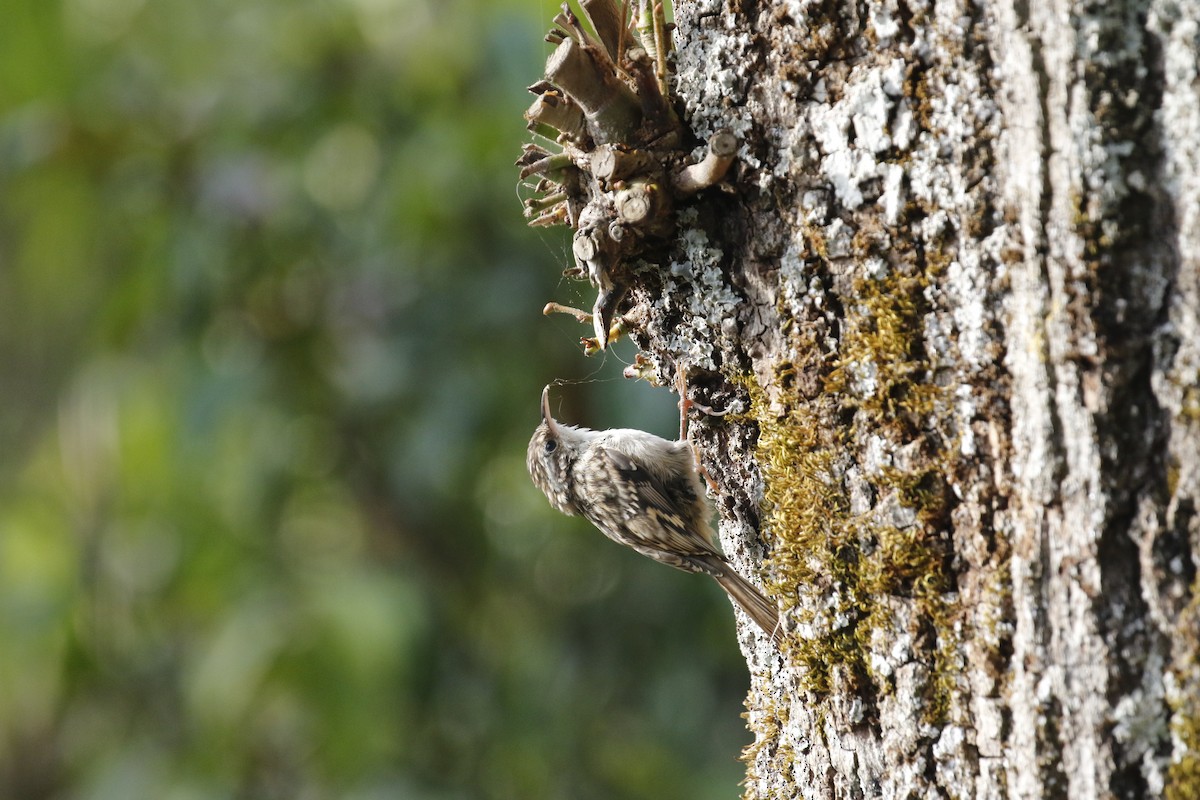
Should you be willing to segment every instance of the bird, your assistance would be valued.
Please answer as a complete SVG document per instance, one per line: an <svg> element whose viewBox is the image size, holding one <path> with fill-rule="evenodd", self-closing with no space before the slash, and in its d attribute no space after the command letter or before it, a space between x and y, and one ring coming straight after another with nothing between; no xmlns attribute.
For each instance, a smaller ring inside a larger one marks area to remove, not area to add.
<svg viewBox="0 0 1200 800"><path fill-rule="evenodd" d="M731 598L778 646L782 637L777 606L737 573L717 545L701 477L687 440L672 441L637 429L596 430L559 423L550 413L548 385L541 395L541 420L528 445L527 466L534 484L544 493L553 508L567 515L585 517L607 537L661 563L681 570L711 576Z"/></svg>

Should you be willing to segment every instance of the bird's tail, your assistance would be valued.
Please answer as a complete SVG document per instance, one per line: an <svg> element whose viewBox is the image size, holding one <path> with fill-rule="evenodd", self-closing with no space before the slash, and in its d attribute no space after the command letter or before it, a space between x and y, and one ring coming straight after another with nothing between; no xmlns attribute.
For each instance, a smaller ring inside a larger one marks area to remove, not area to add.
<svg viewBox="0 0 1200 800"><path fill-rule="evenodd" d="M752 585L726 565L726 569L713 576L735 603L769 636L776 647L780 646L783 634L776 605L767 598Z"/></svg>

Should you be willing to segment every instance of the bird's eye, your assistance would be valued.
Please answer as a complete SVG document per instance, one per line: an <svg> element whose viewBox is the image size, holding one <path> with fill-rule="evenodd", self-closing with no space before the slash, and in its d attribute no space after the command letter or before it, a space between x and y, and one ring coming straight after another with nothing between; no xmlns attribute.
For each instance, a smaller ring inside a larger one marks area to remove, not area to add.
<svg viewBox="0 0 1200 800"><path fill-rule="evenodd" d="M557 441L553 439L548 439L544 444L544 453L548 454L552 453L556 450L557 446Z"/></svg>

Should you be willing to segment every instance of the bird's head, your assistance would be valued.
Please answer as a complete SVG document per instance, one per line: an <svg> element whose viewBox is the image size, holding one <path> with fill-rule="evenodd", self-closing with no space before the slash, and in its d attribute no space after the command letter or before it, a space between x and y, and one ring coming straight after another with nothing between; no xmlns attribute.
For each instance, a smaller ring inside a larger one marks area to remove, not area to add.
<svg viewBox="0 0 1200 800"><path fill-rule="evenodd" d="M535 430L527 449L527 467L534 483L547 497L553 507L561 512L572 515L579 513L573 483L572 468L592 431L558 423L552 416L550 411L547 386L543 391L541 401L542 421Z"/></svg>

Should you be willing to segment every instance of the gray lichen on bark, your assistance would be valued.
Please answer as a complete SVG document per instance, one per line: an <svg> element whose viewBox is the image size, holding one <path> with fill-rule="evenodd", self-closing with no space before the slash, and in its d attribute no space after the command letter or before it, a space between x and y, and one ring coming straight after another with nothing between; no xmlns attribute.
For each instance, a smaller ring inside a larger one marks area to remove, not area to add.
<svg viewBox="0 0 1200 800"><path fill-rule="evenodd" d="M1196 585L1200 489L1200 7L1166 0L981 4L891 0L866 5L698 0L678 5L677 89L697 138L730 129L740 142L731 196L711 196L684 214L672 261L631 291L627 308L636 340L665 380L672 365L685 364L706 403L742 411L697 427L694 433L718 486L722 542L743 574L759 576L786 612L793 644L780 654L745 624L741 641L753 674L747 717L757 739L747 750L747 797L1193 797L1200 793L1200 602Z"/></svg>

